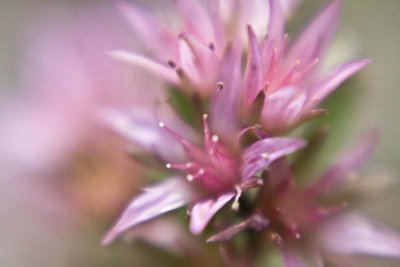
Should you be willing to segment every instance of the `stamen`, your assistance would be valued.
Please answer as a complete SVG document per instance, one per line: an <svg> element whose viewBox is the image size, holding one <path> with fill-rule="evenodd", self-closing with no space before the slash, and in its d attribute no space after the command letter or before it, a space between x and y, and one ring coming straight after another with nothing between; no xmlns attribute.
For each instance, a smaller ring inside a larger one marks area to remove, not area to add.
<svg viewBox="0 0 400 267"><path fill-rule="evenodd" d="M295 75L299 65L301 64L301 60L299 59L298 59L289 71L286 76L281 82L282 86L284 86L290 83Z"/></svg>
<svg viewBox="0 0 400 267"><path fill-rule="evenodd" d="M212 135L211 139L213 143L214 142L218 142L219 140L219 136L217 135Z"/></svg>
<svg viewBox="0 0 400 267"><path fill-rule="evenodd" d="M216 87L218 90L222 90L224 87L224 83L223 82L219 82L216 84Z"/></svg>
<svg viewBox="0 0 400 267"><path fill-rule="evenodd" d="M176 68L176 63L174 61L170 60L167 61L169 62L167 62L170 67L174 69Z"/></svg>
<svg viewBox="0 0 400 267"><path fill-rule="evenodd" d="M263 158L263 159L268 160L270 156L268 153L265 152L259 155Z"/></svg>
<svg viewBox="0 0 400 267"><path fill-rule="evenodd" d="M158 124L160 128L166 127L165 126L164 122L159 122L159 124Z"/></svg>
<svg viewBox="0 0 400 267"><path fill-rule="evenodd" d="M166 166L166 168L170 169L172 166L170 163L167 163Z"/></svg>
<svg viewBox="0 0 400 267"><path fill-rule="evenodd" d="M236 186L236 188L235 188L237 193L236 194L233 202L231 208L232 210L237 211L239 210L239 205L240 207L239 200L240 196L241 198L242 192L242 188L241 190L240 186Z"/></svg>
<svg viewBox="0 0 400 267"><path fill-rule="evenodd" d="M181 78L185 77L184 76L184 72L182 68L181 67L177 67L176 70L177 75Z"/></svg>

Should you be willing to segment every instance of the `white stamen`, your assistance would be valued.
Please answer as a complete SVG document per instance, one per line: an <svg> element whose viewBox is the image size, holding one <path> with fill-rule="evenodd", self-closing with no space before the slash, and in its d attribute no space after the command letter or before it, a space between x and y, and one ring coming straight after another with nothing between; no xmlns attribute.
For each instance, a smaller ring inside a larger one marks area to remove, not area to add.
<svg viewBox="0 0 400 267"><path fill-rule="evenodd" d="M219 136L217 135L212 135L211 139L213 143L214 142L218 142L219 140Z"/></svg>
<svg viewBox="0 0 400 267"><path fill-rule="evenodd" d="M208 114L203 114L203 119L207 119L208 118Z"/></svg>
<svg viewBox="0 0 400 267"><path fill-rule="evenodd" d="M158 126L159 124L159 127L163 128L165 126L164 122L159 122Z"/></svg>
<svg viewBox="0 0 400 267"><path fill-rule="evenodd" d="M241 186L236 186L236 192L237 192L235 196L234 200L231 207L232 210L237 211L239 210L239 198L241 197L242 191L240 187Z"/></svg>
<svg viewBox="0 0 400 267"><path fill-rule="evenodd" d="M170 169L172 166L170 163L167 163L166 166L166 168Z"/></svg>
<svg viewBox="0 0 400 267"><path fill-rule="evenodd" d="M193 181L194 177L193 175L189 174L186 176L186 179L189 181Z"/></svg>

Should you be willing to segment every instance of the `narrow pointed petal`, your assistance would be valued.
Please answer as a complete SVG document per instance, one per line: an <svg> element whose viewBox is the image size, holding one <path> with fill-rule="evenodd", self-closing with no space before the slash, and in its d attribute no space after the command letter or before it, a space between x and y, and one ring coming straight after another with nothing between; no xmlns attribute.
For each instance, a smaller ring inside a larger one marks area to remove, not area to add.
<svg viewBox="0 0 400 267"><path fill-rule="evenodd" d="M179 144L173 141L173 139L166 134L160 128L154 118L148 115L140 114L140 110L132 110L129 112L123 112L108 108L104 108L99 115L101 122L102 122L113 131L127 140L138 146L145 151L155 153L157 154L166 160L176 160L182 158L183 151Z"/></svg>
<svg viewBox="0 0 400 267"><path fill-rule="evenodd" d="M239 42L235 42L227 51L222 61L220 72L217 79L223 86L220 90L216 89L213 98L211 106L211 118L212 127L217 133L227 137L232 136L232 132L236 132L239 124L240 101L241 91L240 92L241 84L241 46Z"/></svg>
<svg viewBox="0 0 400 267"><path fill-rule="evenodd" d="M214 235L207 240L207 242L220 242L227 241L231 239L236 235L241 232L247 229L252 229L257 231L261 231L262 230L269 225L269 221L263 216L259 214L256 213L246 220L230 227Z"/></svg>
<svg viewBox="0 0 400 267"><path fill-rule="evenodd" d="M257 38L251 26L248 26L247 31L248 29L249 47L249 53L247 65L246 73L244 81L244 90L245 100L248 106L253 102L258 93L263 87L263 75L264 73L263 68L263 64L260 50L258 44Z"/></svg>
<svg viewBox="0 0 400 267"><path fill-rule="evenodd" d="M102 241L103 246L109 244L125 231L130 228L168 212L179 208L194 200L195 196L188 186L187 182L179 178L170 178L165 181L153 187L146 189L139 195L133 198L117 222L108 232L104 237Z"/></svg>
<svg viewBox="0 0 400 267"><path fill-rule="evenodd" d="M186 33L182 33L179 37L179 42L180 60L183 70L189 75L191 79L199 84L199 86L207 88L211 86L209 81L214 81L216 76L216 68L219 64L218 59L213 51L207 46L194 36Z"/></svg>
<svg viewBox="0 0 400 267"><path fill-rule="evenodd" d="M156 62L139 55L130 52L119 50L116 50L109 53L112 57L127 63L139 66L154 74L157 77L161 77L166 81L173 84L178 84L179 82L178 76L176 74L172 69L165 66Z"/></svg>
<svg viewBox="0 0 400 267"><path fill-rule="evenodd" d="M295 42L289 52L289 57L293 60L301 59L304 65L308 65L313 60L320 57L321 53L324 51L332 37L336 29L341 10L342 2L341 0L331 0L330 2L318 15L307 27L301 34ZM314 46L315 48L310 55L308 52L312 43L317 43L319 44ZM305 59L304 55L308 55Z"/></svg>
<svg viewBox="0 0 400 267"><path fill-rule="evenodd" d="M377 144L378 138L378 132L374 131L362 140L360 144L353 149L346 155L342 157L340 161L330 168L323 174L319 180L309 187L309 191L318 194L322 194L335 191L335 190L339 189L341 184L346 181L350 173L356 169L365 162L368 157Z"/></svg>
<svg viewBox="0 0 400 267"><path fill-rule="evenodd" d="M230 192L221 196L217 199L209 199L201 201L195 204L192 209L190 213L190 225L189 227L191 232L196 235L202 233L205 228L214 215L228 202L233 198L235 194L234 192Z"/></svg>
<svg viewBox="0 0 400 267"><path fill-rule="evenodd" d="M298 255L292 251L288 249L284 249L282 253L283 261L283 266L286 267L306 267L306 266L302 258Z"/></svg>
<svg viewBox="0 0 400 267"><path fill-rule="evenodd" d="M371 60L360 60L352 62L340 66L335 69L328 74L325 78L312 89L310 93L310 97L308 103L308 107L311 108L315 107L315 105L319 104L322 100L330 94L341 84L347 79L359 71L371 62Z"/></svg>
<svg viewBox="0 0 400 267"><path fill-rule="evenodd" d="M337 219L325 227L321 234L321 240L325 248L331 252L347 255L367 255L387 257L400 258L400 237L399 233L381 226L373 224L363 217L359 215L352 214Z"/></svg>
<svg viewBox="0 0 400 267"><path fill-rule="evenodd" d="M292 153L300 149L306 145L305 141L301 139L287 138L269 138L262 140L255 143L245 150L243 159L243 163L244 167L242 171L242 180L245 180L262 170L269 167L270 164L277 159Z"/></svg>
<svg viewBox="0 0 400 267"><path fill-rule="evenodd" d="M177 59L176 38L175 34L166 27L164 23L145 10L131 3L129 3L125 0L123 0L118 2L118 7L121 12L126 20L139 36L146 45L148 47L158 54L158 58L165 59L163 60ZM170 58L164 58L166 54Z"/></svg>

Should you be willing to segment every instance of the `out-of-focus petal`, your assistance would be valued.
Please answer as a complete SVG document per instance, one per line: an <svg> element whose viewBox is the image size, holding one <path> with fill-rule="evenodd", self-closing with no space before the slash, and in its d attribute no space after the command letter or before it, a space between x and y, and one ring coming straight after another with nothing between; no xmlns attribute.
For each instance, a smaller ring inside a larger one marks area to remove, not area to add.
<svg viewBox="0 0 400 267"><path fill-rule="evenodd" d="M194 200L195 196L184 179L176 178L167 178L167 180L150 188L145 189L141 194L133 198L117 222L108 232L104 237L102 241L103 246L110 243L122 233L128 229L146 221L154 218L168 212L179 208Z"/></svg>
<svg viewBox="0 0 400 267"><path fill-rule="evenodd" d="M207 240L207 242L220 242L227 241L234 237L236 235L244 230L248 229L252 229L257 231L261 231L263 229L268 226L269 222L265 217L257 213L256 213L249 218L222 231L214 235Z"/></svg>
<svg viewBox="0 0 400 267"><path fill-rule="evenodd" d="M303 64L307 65L317 58L319 58L322 52L324 51L336 29L337 24L340 14L342 4L342 0L331 0L330 2L319 14L307 27L301 34L295 42L289 52L289 57L293 60L300 59ZM312 51L310 51L310 47L313 47Z"/></svg>
<svg viewBox="0 0 400 267"><path fill-rule="evenodd" d="M325 248L331 252L335 253L348 255L357 254L363 254L377 256L400 258L400 237L399 233L381 226L375 225L370 222L365 218L359 215L352 214L341 217L330 223L323 230L321 234L320 240Z"/></svg>
<svg viewBox="0 0 400 267"><path fill-rule="evenodd" d="M214 30L210 15L204 6L202 5L201 1L176 0L178 5L179 10L183 19L185 26L185 31L189 32L193 34L199 38L202 42L207 43L215 43L215 37Z"/></svg>
<svg viewBox="0 0 400 267"><path fill-rule="evenodd" d="M241 90L240 92L241 84L241 46L239 42L235 42L228 50L223 58L221 68L218 77L218 81L223 83L223 88L220 90L216 90L214 94L211 106L211 121L213 129L219 134L226 137L232 136L232 132L236 132L239 124L240 102Z"/></svg>
<svg viewBox="0 0 400 267"><path fill-rule="evenodd" d="M137 6L124 0L118 1L118 6L123 15L127 21L139 36L145 44L147 48L148 47L158 54L158 58L162 59L166 61L171 59L176 61L177 57L177 48L176 44L177 42L175 34L166 27L159 19L155 17L144 9ZM166 55L170 58L165 58Z"/></svg>
<svg viewBox="0 0 400 267"><path fill-rule="evenodd" d="M257 38L251 26L248 26L247 31L248 29L249 47L249 53L247 65L246 73L244 81L244 86L245 102L249 105L253 102L258 93L262 89L263 83L263 64L261 55L260 50L258 44Z"/></svg>
<svg viewBox="0 0 400 267"><path fill-rule="evenodd" d="M378 138L378 132L374 131L364 138L360 144L349 152L349 153L342 157L340 161L327 170L321 177L321 178L309 187L309 191L314 193L321 194L335 191L335 190L339 189L341 183L342 183L347 179L349 174L363 163L364 163L367 158L376 145Z"/></svg>
<svg viewBox="0 0 400 267"><path fill-rule="evenodd" d="M245 180L263 169L267 168L273 161L279 158L292 153L300 149L306 145L305 141L301 139L287 138L268 138L263 140L262 140L255 143L245 150L243 160L242 180Z"/></svg>
<svg viewBox="0 0 400 267"><path fill-rule="evenodd" d="M170 83L174 84L178 84L179 80L177 75L174 70L165 66L161 64L134 53L120 50L116 50L109 53L112 57L127 63L139 66L154 74L157 77L159 77Z"/></svg>
<svg viewBox="0 0 400 267"><path fill-rule="evenodd" d="M283 15L281 4L282 1L276 0L269 0L269 4L270 8L269 12L268 31L268 38L280 38L283 36L284 32L284 23L285 21Z"/></svg>
<svg viewBox="0 0 400 267"><path fill-rule="evenodd" d="M332 71L320 82L311 90L309 99L307 104L308 108L311 108L318 104L327 96L331 93L342 83L347 79L359 71L371 62L371 60L365 60L360 60L344 64L336 68Z"/></svg>
<svg viewBox="0 0 400 267"><path fill-rule="evenodd" d="M181 67L182 67L185 73L189 75L189 78L195 82L201 88L209 89L212 86L209 81L215 81L217 71L216 67L220 65L214 52L207 46L194 36L186 33L182 33L179 37L179 47Z"/></svg>
<svg viewBox="0 0 400 267"><path fill-rule="evenodd" d="M191 232L196 235L202 233L205 228L211 219L216 213L219 210L228 202L234 197L235 193L234 192L230 192L220 196L216 199L209 199L197 202L193 207L190 213L190 225L189 227Z"/></svg>
<svg viewBox="0 0 400 267"><path fill-rule="evenodd" d="M118 134L125 138L145 151L150 151L158 154L166 160L174 160L181 158L183 154L181 146L176 142L173 139L170 135L160 128L155 119L148 115L140 114L140 110L135 110L126 113L112 109L104 108L100 113L100 119L109 127Z"/></svg>

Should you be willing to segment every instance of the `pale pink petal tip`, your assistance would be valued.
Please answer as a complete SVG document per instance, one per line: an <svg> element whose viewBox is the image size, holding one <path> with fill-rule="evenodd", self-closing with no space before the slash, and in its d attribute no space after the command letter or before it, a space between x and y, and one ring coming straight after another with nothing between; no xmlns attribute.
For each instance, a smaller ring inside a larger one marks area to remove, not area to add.
<svg viewBox="0 0 400 267"><path fill-rule="evenodd" d="M119 235L130 228L168 212L179 208L189 203L193 198L193 194L188 187L186 182L182 179L176 178L168 178L166 181L144 190L141 194L132 199L132 200L117 222L105 236L102 240L102 245L107 245L114 241Z"/></svg>
<svg viewBox="0 0 400 267"><path fill-rule="evenodd" d="M332 252L347 255L361 254L396 258L400 258L400 237L399 233L381 226L375 225L362 216L353 214L339 218L328 225L322 233L322 241L326 249Z"/></svg>
<svg viewBox="0 0 400 267"><path fill-rule="evenodd" d="M216 213L219 210L228 202L233 198L235 194L234 192L230 192L221 196L217 200L212 199L208 199L203 201L201 201L195 204L190 212L190 225L189 227L191 232L196 235L201 234L209 222Z"/></svg>
<svg viewBox="0 0 400 267"><path fill-rule="evenodd" d="M126 63L131 64L142 67L144 69L157 76L162 78L168 82L175 84L177 84L179 81L178 77L174 70L140 55L131 52L120 50L109 51L108 53L111 57Z"/></svg>
<svg viewBox="0 0 400 267"><path fill-rule="evenodd" d="M262 140L255 143L245 150L243 160L244 160L242 174L242 179L247 179L263 169L268 168L271 163L277 159L290 154L302 148L306 145L306 141L302 139L288 138L268 138L263 140Z"/></svg>

